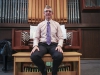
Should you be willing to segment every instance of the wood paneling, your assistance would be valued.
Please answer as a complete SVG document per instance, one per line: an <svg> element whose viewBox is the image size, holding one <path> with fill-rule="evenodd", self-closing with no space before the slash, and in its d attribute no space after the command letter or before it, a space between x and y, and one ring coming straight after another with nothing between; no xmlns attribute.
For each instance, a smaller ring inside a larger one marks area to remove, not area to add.
<svg viewBox="0 0 100 75"><path fill-rule="evenodd" d="M91 24L89 23L93 24L92 23L96 24L100 24L100 12L96 13L81 13L81 18L82 16L81 21L83 23Z"/></svg>
<svg viewBox="0 0 100 75"><path fill-rule="evenodd" d="M100 24L98 23L82 23L78 24L74 23L76 24L64 24L66 28L96 28L100 27ZM0 28L29 28L31 26L29 25L37 26L39 24L25 24L11 23L0 23Z"/></svg>
<svg viewBox="0 0 100 75"><path fill-rule="evenodd" d="M81 52L83 56L81 57L86 58L100 58L100 28L96 29L83 29L82 32L82 48Z"/></svg>
<svg viewBox="0 0 100 75"><path fill-rule="evenodd" d="M0 28L0 40L9 39L11 39L12 35L12 33L11 29L7 28Z"/></svg>

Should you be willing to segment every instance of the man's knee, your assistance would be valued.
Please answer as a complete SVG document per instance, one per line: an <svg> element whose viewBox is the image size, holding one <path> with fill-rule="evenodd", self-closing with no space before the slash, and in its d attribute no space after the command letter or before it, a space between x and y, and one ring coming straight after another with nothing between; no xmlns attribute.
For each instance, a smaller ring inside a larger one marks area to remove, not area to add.
<svg viewBox="0 0 100 75"><path fill-rule="evenodd" d="M39 59L39 56L37 54L33 53L32 53L30 57L32 61L35 61Z"/></svg>
<svg viewBox="0 0 100 75"><path fill-rule="evenodd" d="M63 54L61 53L56 53L53 58L56 60L63 60Z"/></svg>

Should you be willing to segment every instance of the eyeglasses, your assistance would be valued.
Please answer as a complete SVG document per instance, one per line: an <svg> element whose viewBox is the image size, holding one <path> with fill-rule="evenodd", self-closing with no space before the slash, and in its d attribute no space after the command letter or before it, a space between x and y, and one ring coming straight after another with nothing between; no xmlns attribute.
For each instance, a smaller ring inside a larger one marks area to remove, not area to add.
<svg viewBox="0 0 100 75"><path fill-rule="evenodd" d="M47 12L51 13L53 11L49 10L44 11Z"/></svg>

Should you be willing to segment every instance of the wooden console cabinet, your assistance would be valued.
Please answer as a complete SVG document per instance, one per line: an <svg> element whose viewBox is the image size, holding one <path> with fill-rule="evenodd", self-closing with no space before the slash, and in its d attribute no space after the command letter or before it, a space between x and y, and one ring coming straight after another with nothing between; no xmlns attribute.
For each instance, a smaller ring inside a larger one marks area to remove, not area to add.
<svg viewBox="0 0 100 75"><path fill-rule="evenodd" d="M31 32L28 30L23 30L17 29L13 29L12 32L12 48L13 50L17 50L18 51L19 50L24 51L22 50L26 51L24 50L30 51L31 48L33 43L33 39L31 39L30 38L29 43L31 42L31 44L26 45L25 46L21 40L23 39L21 39L22 35L21 37L21 32L26 31L27 32ZM73 51L71 50L77 51L81 49L81 29L78 29L74 30L67 30L67 33L70 32L74 33L73 34L72 38L71 39L71 46L69 45L68 44L67 40L64 41L63 48L64 51L69 51L67 50Z"/></svg>
<svg viewBox="0 0 100 75"><path fill-rule="evenodd" d="M13 54L14 58L14 75L41 75L41 73L39 72L25 72L21 71L21 63L28 62L32 62L30 58L30 52L20 52ZM83 54L76 52L64 52L63 55L64 57L63 62L74 62L77 64L74 64L74 69L71 71L64 71L58 72L58 75L80 75L80 56ZM51 62L52 60L51 55L49 54L45 54L43 58L44 61L47 62ZM49 71L48 75L52 75Z"/></svg>

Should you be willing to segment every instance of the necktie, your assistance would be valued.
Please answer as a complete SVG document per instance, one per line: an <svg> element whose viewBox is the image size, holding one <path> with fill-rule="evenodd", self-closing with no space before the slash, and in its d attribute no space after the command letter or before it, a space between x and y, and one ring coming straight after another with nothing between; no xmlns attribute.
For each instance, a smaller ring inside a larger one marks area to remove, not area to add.
<svg viewBox="0 0 100 75"><path fill-rule="evenodd" d="M51 43L51 33L50 22L47 22L47 44L50 45Z"/></svg>

